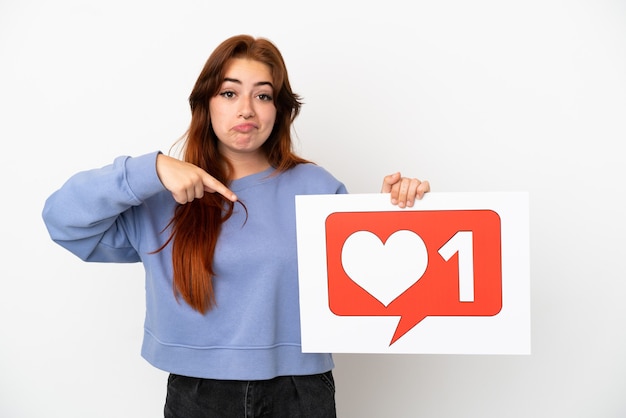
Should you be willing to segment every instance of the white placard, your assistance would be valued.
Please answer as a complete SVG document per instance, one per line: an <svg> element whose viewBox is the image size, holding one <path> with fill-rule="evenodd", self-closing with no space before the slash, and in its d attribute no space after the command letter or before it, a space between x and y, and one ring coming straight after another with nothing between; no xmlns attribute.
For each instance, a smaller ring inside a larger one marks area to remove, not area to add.
<svg viewBox="0 0 626 418"><path fill-rule="evenodd" d="M527 192L435 193L430 192L412 208L401 209L391 204L389 194L309 195L296 197L296 203L302 346L304 352L473 354L530 354L529 204Z"/></svg>

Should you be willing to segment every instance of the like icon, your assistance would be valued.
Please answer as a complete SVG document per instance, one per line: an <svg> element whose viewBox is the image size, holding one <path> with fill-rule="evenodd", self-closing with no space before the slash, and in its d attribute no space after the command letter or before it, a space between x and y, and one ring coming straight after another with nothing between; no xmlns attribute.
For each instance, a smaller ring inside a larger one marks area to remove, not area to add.
<svg viewBox="0 0 626 418"><path fill-rule="evenodd" d="M340 212L329 215L326 221L326 241L329 308L337 316L399 316L400 320L390 343L394 343L428 316L494 316L502 309L502 283L500 221L498 214L490 210L453 210L449 211L364 212Z"/></svg>

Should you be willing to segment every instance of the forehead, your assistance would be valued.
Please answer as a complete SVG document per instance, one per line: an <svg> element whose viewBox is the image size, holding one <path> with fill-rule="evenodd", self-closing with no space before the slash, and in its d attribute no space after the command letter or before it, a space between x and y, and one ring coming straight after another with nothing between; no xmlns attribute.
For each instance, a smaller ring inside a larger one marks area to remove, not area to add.
<svg viewBox="0 0 626 418"><path fill-rule="evenodd" d="M244 58L231 58L225 63L224 74L225 78L237 80L241 82L251 82L253 83L266 82L273 83L271 68L265 63L255 60Z"/></svg>

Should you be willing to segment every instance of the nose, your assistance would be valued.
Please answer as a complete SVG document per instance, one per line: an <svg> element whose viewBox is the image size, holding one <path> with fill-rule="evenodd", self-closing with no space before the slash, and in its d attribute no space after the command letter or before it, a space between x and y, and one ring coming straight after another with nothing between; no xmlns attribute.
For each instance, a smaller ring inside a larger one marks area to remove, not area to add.
<svg viewBox="0 0 626 418"><path fill-rule="evenodd" d="M255 115L252 104L252 99L250 98L242 98L240 102L241 105L238 114L238 116L245 118L243 119L248 119L254 116Z"/></svg>

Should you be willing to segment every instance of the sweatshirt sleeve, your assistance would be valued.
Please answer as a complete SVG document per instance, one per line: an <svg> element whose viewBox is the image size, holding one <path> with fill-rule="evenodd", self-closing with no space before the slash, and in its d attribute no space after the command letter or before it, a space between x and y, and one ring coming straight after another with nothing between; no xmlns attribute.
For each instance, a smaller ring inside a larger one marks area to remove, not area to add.
<svg viewBox="0 0 626 418"><path fill-rule="evenodd" d="M80 172L72 176L60 189L56 191L46 200L42 214L43 219L52 240L85 261L110 262L137 262L141 260L133 244L137 242L139 230L134 208L140 205L148 198L165 190L156 173L156 158L159 152L155 152L134 158L126 156L116 158L112 164L96 169Z"/></svg>

